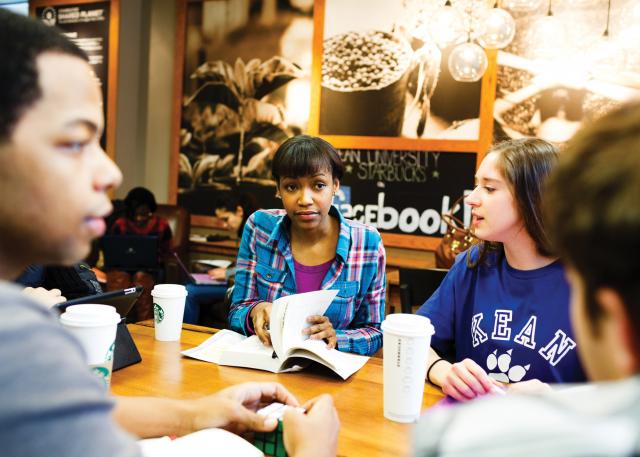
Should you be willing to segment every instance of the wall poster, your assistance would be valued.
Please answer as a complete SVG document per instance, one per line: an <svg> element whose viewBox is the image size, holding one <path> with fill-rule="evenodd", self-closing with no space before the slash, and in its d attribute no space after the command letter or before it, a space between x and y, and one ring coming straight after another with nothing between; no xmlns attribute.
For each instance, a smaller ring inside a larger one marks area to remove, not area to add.
<svg viewBox="0 0 640 457"><path fill-rule="evenodd" d="M280 201L275 199L275 184L270 175L271 160L278 146L287 138L307 131L310 97L310 80L313 22L313 1L274 1L252 2L248 0L210 1L179 1L178 45L184 54L175 60L183 63L183 69L176 76L179 106L175 106L180 118L175 137L179 138L177 163L171 181L176 183L175 195L177 203L186 207L194 214L211 216L216 199L227 193L251 194L261 208L280 207Z"/></svg>
<svg viewBox="0 0 640 457"><path fill-rule="evenodd" d="M119 0L104 1L90 0L37 0L30 2L30 14L44 23L58 28L83 50L88 54L90 64L101 87L104 108L105 130L101 139L101 144L111 158L114 159L117 81L117 61Z"/></svg>
<svg viewBox="0 0 640 457"><path fill-rule="evenodd" d="M346 215L375 226L381 231L385 245L433 250L447 229L440 216L448 211L455 200L473 187L475 168L491 141L493 92L495 81L495 53L488 52L490 66L482 80L474 83L457 82L450 75L446 61L452 47L441 49L419 32L422 26L416 18L421 5L415 0L373 0L366 2L366 15L362 3L357 0L316 0L312 109L310 119L310 131L322 136L340 149L347 168L339 205ZM468 209L459 208L456 214L468 224L470 216Z"/></svg>
<svg viewBox="0 0 640 457"><path fill-rule="evenodd" d="M440 216L464 191L471 188L477 162L491 140L492 92L495 87L495 56L484 80L477 83L455 83L441 61L417 51L421 46L402 23L408 15L404 0L362 2L357 0L199 1L179 1L177 61L184 65L175 75L174 128L175 138L171 196L195 215L212 215L215 199L227 193L251 193L262 207L280 207L280 202L274 199L275 184L270 175L271 160L279 144L287 138L302 132L322 136L339 149L347 167L336 205L347 216L378 227L387 245L432 250L445 232ZM371 60L380 64L349 86L345 64L328 70L326 61L347 51L339 47L361 47L370 40ZM361 11L366 2L367 15Z"/></svg>
<svg viewBox="0 0 640 457"><path fill-rule="evenodd" d="M538 136L558 144L566 142L586 120L591 121L624 102L640 95L640 47L636 46L640 39L640 0L582 0L575 1L531 2L538 5L531 11L511 12L517 22L515 40L506 48L498 53L497 95L494 108L496 138L518 138L526 136Z"/></svg>

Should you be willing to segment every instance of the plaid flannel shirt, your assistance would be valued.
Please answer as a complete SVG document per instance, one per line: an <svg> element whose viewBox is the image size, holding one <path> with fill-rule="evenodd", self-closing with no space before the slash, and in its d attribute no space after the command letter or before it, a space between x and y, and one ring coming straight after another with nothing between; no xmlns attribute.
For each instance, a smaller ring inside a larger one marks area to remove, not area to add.
<svg viewBox="0 0 640 457"><path fill-rule="evenodd" d="M367 355L375 353L382 345L382 334L380 328L385 306L385 253L381 238L376 229L357 222L345 219L333 205L329 213L340 220L340 231L335 258L322 282L321 289L338 289L338 294L325 313L337 333L337 350ZM295 272L288 231L289 220L284 210L261 210L249 217L245 226L238 255L236 276L229 318L230 329L248 335L254 334L249 315L253 307L264 301L272 302L280 297L296 293Z"/></svg>

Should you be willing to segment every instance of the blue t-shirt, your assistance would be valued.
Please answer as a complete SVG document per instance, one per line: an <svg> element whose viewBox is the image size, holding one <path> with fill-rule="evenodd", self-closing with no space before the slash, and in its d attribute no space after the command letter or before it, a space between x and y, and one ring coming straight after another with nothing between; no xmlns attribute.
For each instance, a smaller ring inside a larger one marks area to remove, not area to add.
<svg viewBox="0 0 640 457"><path fill-rule="evenodd" d="M418 314L428 317L436 329L432 340L432 348L441 356L451 361L460 361L466 358L472 359L494 378L502 382L514 382L536 379L549 383L586 381L585 375L578 359L576 344L569 318L569 286L564 275L564 269L559 261L535 270L517 270L509 266L504 256L491 255L486 262L475 268L469 268L466 263L467 257L466 252L457 257L456 261L438 289L418 310ZM479 249L476 245L471 252L472 258L477 259Z"/></svg>

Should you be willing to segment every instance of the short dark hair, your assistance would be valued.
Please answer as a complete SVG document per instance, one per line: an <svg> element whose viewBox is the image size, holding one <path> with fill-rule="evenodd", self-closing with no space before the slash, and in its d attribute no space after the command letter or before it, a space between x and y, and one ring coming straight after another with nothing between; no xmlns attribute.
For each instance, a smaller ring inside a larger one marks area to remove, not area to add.
<svg viewBox="0 0 640 457"><path fill-rule="evenodd" d="M149 190L143 187L137 187L130 190L124 200L125 212L128 218L132 219L134 218L136 209L142 206L147 206L151 212L155 212L157 209L157 203L154 194Z"/></svg>
<svg viewBox="0 0 640 457"><path fill-rule="evenodd" d="M42 95L39 83L39 77L36 62L37 57L45 52L55 52L72 55L88 61L86 54L57 30L33 19L18 15L0 8L0 144L8 141L14 127L27 108L37 101Z"/></svg>
<svg viewBox="0 0 640 457"><path fill-rule="evenodd" d="M281 177L299 177L311 175L323 170L330 170L333 178L339 181L344 173L344 166L337 150L328 142L320 138L307 135L299 135L288 139L280 145L274 156L272 164L272 175L278 183Z"/></svg>
<svg viewBox="0 0 640 457"><path fill-rule="evenodd" d="M638 258L640 251L640 130L640 102L635 102L605 115L575 135L561 156L559 164L550 177L544 201L544 207L552 243L565 262L579 274L584 286L587 313L594 325L602 313L595 299L595 292L602 287L612 288L619 293L626 305L628 316L634 324L636 344L640 350L640 262Z"/></svg>
<svg viewBox="0 0 640 457"><path fill-rule="evenodd" d="M545 181L558 159L558 150L553 144L538 138L522 138L503 142L494 146L489 152L499 154L499 165L503 176L510 187L514 197L519 213L523 220L525 228L533 240L539 254L545 256L552 256L552 251L545 227L541 198ZM468 256L468 264L472 267L482 262L489 251L502 251L502 243L482 242L480 248L480 256L477 262L472 262Z"/></svg>
<svg viewBox="0 0 640 457"><path fill-rule="evenodd" d="M215 210L221 209L234 213L239 205L243 210L243 215L241 223L237 231L237 235L241 236L245 224L250 215L254 213L258 208L259 206L256 200L252 195L244 193L238 194L230 192L219 195L216 199L214 206Z"/></svg>

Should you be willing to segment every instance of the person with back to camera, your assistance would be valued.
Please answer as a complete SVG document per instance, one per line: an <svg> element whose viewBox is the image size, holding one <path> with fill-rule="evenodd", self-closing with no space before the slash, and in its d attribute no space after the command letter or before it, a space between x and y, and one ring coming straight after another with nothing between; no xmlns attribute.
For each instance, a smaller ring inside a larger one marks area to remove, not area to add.
<svg viewBox="0 0 640 457"><path fill-rule="evenodd" d="M171 251L171 244L172 234L170 226L167 220L154 214L157 209L157 204L153 193L144 187L137 187L130 190L124 200L125 215L116 219L109 231L109 235L127 236L131 235L138 236L156 236L158 240L158 265L161 269L165 260ZM138 271L131 273L118 270L109 270L107 274L107 290L111 291L139 285L143 286L144 290L134 306L138 321L153 318L153 302L150 294L157 280L162 280L162 277L156 277L147 271Z"/></svg>
<svg viewBox="0 0 640 457"><path fill-rule="evenodd" d="M255 333L264 344L270 344L268 327L272 302L282 296L322 289L338 289L338 294L323 316L312 316L307 319L311 325L306 331L312 339L325 339L330 348L367 355L373 354L381 347L382 341L380 326L384 311L385 291L385 253L379 233L375 229L344 218L332 203L343 173L343 165L337 151L328 143L320 138L301 135L287 140L277 150L272 163L272 173L277 185L277 196L282 199L284 210L261 210L254 213L248 220L244 230L238 255L236 279L229 318L230 329L249 335Z"/></svg>
<svg viewBox="0 0 640 457"><path fill-rule="evenodd" d="M570 312L580 358L592 384L554 390L540 395L511 395L507 398L496 396L448 408L438 408L426 414L415 429L414 456L460 456L465 455L498 457L527 456L563 457L588 456L593 457L640 456L640 280L640 266L636 254L640 252L640 206L637 201L640 191L640 130L640 103L636 101L600 118L577 133L568 143L550 177L543 199L544 212L554 251L563 259L571 289Z"/></svg>
<svg viewBox="0 0 640 457"><path fill-rule="evenodd" d="M472 209L472 230L482 242L459 255L438 289L416 312L431 319L436 331L431 343L427 380L442 388L444 393L462 402L492 392L503 392L503 386L524 390L548 389L547 383L584 381L585 377L577 356L576 345L568 316L569 290L562 264L550 251L541 211L541 198L543 182L556 163L558 154L555 146L543 140L528 138L501 143L488 152L477 171L475 188L464 200Z"/></svg>
<svg viewBox="0 0 640 457"><path fill-rule="evenodd" d="M85 53L56 30L34 20L0 9L0 115L0 195L12 198L0 198L0 335L0 439L2 456L137 457L143 455L134 438L186 434L213 426L237 431L273 431L277 424L255 413L261 403L276 401L296 406L299 401L280 384L271 382L244 383L198 398L182 399L112 396L105 391L104 383L90 372L86 355L78 341L60 325L57 315L22 293L20 288L10 283L30 264L72 265L88 255L91 241L105 232L104 218L112 209L108 193L121 182L122 174L99 146L104 124L100 88ZM306 414L291 410L285 413L283 434L287 452L293 456L335 456L339 423L330 395L323 395L305 404ZM229 451L219 446L219 454Z"/></svg>
<svg viewBox="0 0 640 457"><path fill-rule="evenodd" d="M198 324L201 308L224 299L227 288L234 284L236 269L235 262L226 267L207 268L207 273L212 279L225 282L220 284L200 284L190 283L186 285L188 294L185 302L184 323ZM245 224L249 216L258 208L252 196L246 194L236 195L229 193L215 200L214 211L217 218L224 222L226 230L235 234L240 238Z"/></svg>

